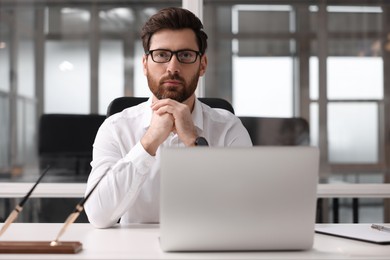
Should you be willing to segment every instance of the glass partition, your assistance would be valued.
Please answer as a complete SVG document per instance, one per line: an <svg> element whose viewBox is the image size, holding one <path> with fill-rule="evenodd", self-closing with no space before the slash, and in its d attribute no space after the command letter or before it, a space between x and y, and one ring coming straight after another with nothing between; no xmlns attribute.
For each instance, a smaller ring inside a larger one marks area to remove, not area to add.
<svg viewBox="0 0 390 260"><path fill-rule="evenodd" d="M88 114L90 103L90 80L89 76L90 72L88 43L83 40L71 40L63 41L46 41L45 62L45 108L44 113L73 113Z"/></svg>
<svg viewBox="0 0 390 260"><path fill-rule="evenodd" d="M203 82L204 88L203 96L224 98L232 103L238 116L269 117L301 117L309 122L311 143L321 149L321 182L376 183L389 182L389 105L389 76L385 69L389 67L389 4L379 0L365 2L365 6L351 5L349 1L271 1L229 0L223 1L203 0L202 19L209 37L208 66ZM0 121L4 123L0 132L0 163L1 177L8 176L14 181L31 181L32 176L38 172L37 160L38 154L39 119L43 113L98 114L104 117L108 104L117 96L149 96L149 89L141 68L143 51L139 37L139 30L147 18L161 8L169 6L182 6L182 0L113 1L8 1L0 0ZM33 172L27 177L22 173Z"/></svg>

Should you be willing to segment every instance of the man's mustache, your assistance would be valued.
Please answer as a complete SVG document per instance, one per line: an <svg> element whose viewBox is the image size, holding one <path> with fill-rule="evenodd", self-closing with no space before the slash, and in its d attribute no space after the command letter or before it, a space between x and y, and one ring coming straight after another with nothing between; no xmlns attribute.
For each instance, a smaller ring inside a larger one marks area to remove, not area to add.
<svg viewBox="0 0 390 260"><path fill-rule="evenodd" d="M161 84L166 81L169 80L176 80L181 82L182 83L186 82L184 80L184 79L177 74L175 73L176 74L172 74L162 78L160 81Z"/></svg>

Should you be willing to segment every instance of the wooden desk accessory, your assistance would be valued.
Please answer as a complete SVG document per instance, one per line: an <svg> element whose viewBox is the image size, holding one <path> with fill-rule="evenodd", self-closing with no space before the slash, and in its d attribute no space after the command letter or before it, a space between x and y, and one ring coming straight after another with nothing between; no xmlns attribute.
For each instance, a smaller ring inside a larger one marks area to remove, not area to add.
<svg viewBox="0 0 390 260"><path fill-rule="evenodd" d="M100 182L110 169L109 167L85 197L77 204L73 212L69 215L54 241L0 241L0 253L14 253L21 254L25 253L50 254L74 254L80 252L82 249L82 243L75 241L60 241L59 239L65 232L70 225L78 218L79 214L83 211L85 203ZM24 204L40 181L46 173L50 166L48 166L35 184L24 198L21 203L19 203L11 213L0 230L0 236L6 231L16 218L23 208Z"/></svg>
<svg viewBox="0 0 390 260"><path fill-rule="evenodd" d="M0 254L76 254L82 250L82 243L75 241L70 241L58 242L58 244L53 246L51 244L52 241L0 241Z"/></svg>

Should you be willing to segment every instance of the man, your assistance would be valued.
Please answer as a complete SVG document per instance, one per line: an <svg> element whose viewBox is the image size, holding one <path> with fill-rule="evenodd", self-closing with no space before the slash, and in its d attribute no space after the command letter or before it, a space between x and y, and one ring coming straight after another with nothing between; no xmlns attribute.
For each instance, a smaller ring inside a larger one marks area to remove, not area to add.
<svg viewBox="0 0 390 260"><path fill-rule="evenodd" d="M92 169L87 185L87 193L104 173L108 172L84 206L90 222L96 227L103 228L112 226L120 219L122 223L154 223L159 222L159 154L162 147L191 147L196 145L197 141L207 141L210 146L252 146L249 135L239 119L224 109L213 109L202 103L194 96L199 77L204 75L207 67L207 57L205 53L207 46L207 36L199 19L190 11L179 8L165 8L154 15L147 21L142 30L142 39L145 52L143 59L143 67L152 95L148 101L111 116L103 123L98 132L94 143Z"/></svg>

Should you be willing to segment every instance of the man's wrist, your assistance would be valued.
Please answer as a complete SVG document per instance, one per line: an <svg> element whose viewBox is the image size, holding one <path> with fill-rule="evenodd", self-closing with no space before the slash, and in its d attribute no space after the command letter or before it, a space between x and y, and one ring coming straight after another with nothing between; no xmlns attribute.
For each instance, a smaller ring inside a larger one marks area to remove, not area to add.
<svg viewBox="0 0 390 260"><path fill-rule="evenodd" d="M155 156L156 154L156 152L159 146L156 141L153 141L150 139L145 135L141 138L140 142L146 152L148 152L151 156Z"/></svg>

